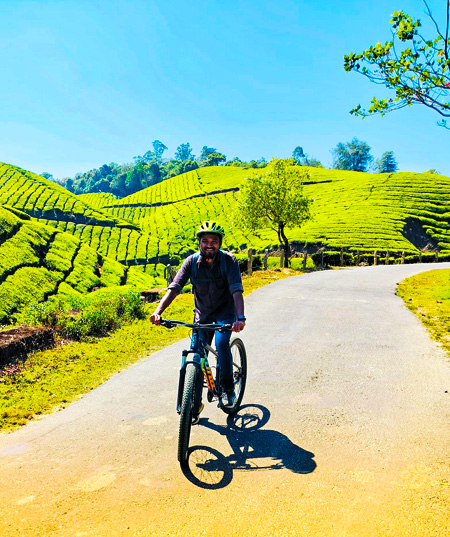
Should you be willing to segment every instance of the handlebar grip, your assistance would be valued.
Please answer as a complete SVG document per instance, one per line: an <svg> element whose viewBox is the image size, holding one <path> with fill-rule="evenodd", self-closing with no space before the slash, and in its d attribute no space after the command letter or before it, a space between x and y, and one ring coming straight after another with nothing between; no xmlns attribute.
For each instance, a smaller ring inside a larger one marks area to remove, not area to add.
<svg viewBox="0 0 450 537"><path fill-rule="evenodd" d="M226 325L221 325L221 327L220 328L216 328L216 330L222 333L225 332L232 331L232 324L224 324Z"/></svg>

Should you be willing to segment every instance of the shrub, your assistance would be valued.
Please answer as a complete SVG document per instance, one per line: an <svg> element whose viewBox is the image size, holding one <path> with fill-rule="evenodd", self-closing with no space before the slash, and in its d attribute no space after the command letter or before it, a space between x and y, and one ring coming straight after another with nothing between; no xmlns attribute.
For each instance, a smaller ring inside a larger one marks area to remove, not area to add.
<svg viewBox="0 0 450 537"><path fill-rule="evenodd" d="M15 319L18 323L53 327L65 338L79 340L89 336L104 336L124 323L143 318L145 314L144 306L140 298L140 293L129 287L103 288L86 296L78 294L68 294L64 296L54 298L42 303L29 304L21 313L16 315Z"/></svg>
<svg viewBox="0 0 450 537"><path fill-rule="evenodd" d="M341 251L323 251L323 264L326 266L341 266ZM354 265L355 261L354 255L350 253L344 252L342 253L343 261L343 266L349 266ZM311 255L315 266L320 266L322 261L322 252L317 252Z"/></svg>
<svg viewBox="0 0 450 537"><path fill-rule="evenodd" d="M235 254L235 256L239 265L240 271L242 273L247 272L248 268L248 254ZM263 256L259 255L253 255L252 260L252 270L260 270L263 266Z"/></svg>
<svg viewBox="0 0 450 537"><path fill-rule="evenodd" d="M294 270L299 270L299 271L303 270L304 265L304 261L303 257L294 257L296 258L291 258L289 261L290 268ZM306 262L306 270L316 269L315 268L315 264L311 256L308 256Z"/></svg>

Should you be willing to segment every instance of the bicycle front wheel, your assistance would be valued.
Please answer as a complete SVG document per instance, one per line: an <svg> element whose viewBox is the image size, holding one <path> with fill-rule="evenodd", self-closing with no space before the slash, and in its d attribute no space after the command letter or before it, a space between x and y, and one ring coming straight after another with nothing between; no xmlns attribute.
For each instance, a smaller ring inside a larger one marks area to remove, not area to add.
<svg viewBox="0 0 450 537"><path fill-rule="evenodd" d="M195 399L195 389L197 369L193 364L188 364L186 368L183 393L182 397L181 406L179 431L178 446L178 461L182 464L186 463L188 456L189 441L193 415L193 411Z"/></svg>
<svg viewBox="0 0 450 537"><path fill-rule="evenodd" d="M228 414L233 414L237 412L241 404L244 394L247 376L247 360L245 346L241 339L236 338L230 342L230 348L232 356L233 368L233 375L234 389L236 397L235 404L231 407L222 407L223 411Z"/></svg>

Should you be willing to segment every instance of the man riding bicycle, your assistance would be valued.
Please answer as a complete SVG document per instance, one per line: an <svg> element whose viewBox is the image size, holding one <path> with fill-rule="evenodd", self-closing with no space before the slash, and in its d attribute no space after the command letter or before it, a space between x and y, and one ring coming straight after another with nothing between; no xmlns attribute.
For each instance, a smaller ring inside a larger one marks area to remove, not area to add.
<svg viewBox="0 0 450 537"><path fill-rule="evenodd" d="M202 223L198 229L197 234L199 241L199 252L190 256L184 261L173 282L169 284L167 292L150 318L152 323L159 325L162 313L172 302L190 279L193 287L195 307L195 322L205 323L232 324L233 332L240 332L245 326L243 287L238 263L234 255L221 249L222 240L225 234L223 227L216 223L207 221ZM218 362L221 369L221 378L224 391L221 404L225 407L232 407L235 401L232 371L232 358L229 346L231 332L216 332L215 343L218 354ZM200 407L194 410L194 421L198 423L198 416L203 408L201 401L202 378L198 378L200 385L196 387L199 394ZM213 336L212 331L200 330L198 335L202 341L210 344ZM198 343L192 340L191 348L195 349Z"/></svg>

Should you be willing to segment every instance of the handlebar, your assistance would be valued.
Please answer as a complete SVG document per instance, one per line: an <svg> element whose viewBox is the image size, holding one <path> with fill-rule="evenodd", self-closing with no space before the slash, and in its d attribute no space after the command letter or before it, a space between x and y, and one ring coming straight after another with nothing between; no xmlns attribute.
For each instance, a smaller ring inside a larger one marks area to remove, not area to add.
<svg viewBox="0 0 450 537"><path fill-rule="evenodd" d="M170 329L174 328L176 326L184 326L193 329L216 330L220 332L227 332L232 331L232 324L225 324L221 325L214 323L209 324L193 323L187 323L182 321L166 319L160 319L160 325Z"/></svg>

